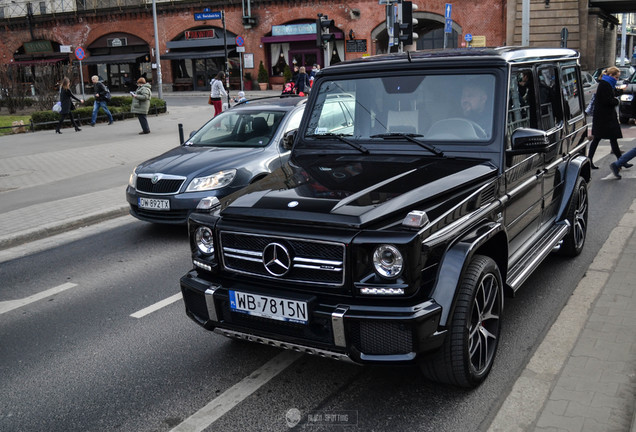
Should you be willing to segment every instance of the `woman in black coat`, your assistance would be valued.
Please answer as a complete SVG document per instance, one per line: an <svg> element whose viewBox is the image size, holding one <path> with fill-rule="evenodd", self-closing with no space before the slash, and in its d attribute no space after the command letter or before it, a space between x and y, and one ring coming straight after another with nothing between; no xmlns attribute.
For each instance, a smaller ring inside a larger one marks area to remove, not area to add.
<svg viewBox="0 0 636 432"><path fill-rule="evenodd" d="M620 70L616 67L610 67L599 81L594 103L592 132L593 138L588 155L594 169L598 168L593 163L593 158L599 143L600 139L609 139L612 152L617 159L621 157L622 153L616 140L623 137L617 116L616 107L619 103L615 95L615 86L620 74Z"/></svg>
<svg viewBox="0 0 636 432"><path fill-rule="evenodd" d="M72 124L75 128L75 131L81 131L79 126L79 122L77 122L73 115L71 111L75 109L71 99L74 99L80 103L84 103L84 100L78 98L73 95L70 89L70 81L66 76L62 81L61 87L60 89L61 117L56 128L56 133L62 134L61 133L60 129L67 115L69 116Z"/></svg>
<svg viewBox="0 0 636 432"><path fill-rule="evenodd" d="M308 75L304 66L300 66L299 73L296 82L296 90L299 95L302 93L305 95L309 92L310 88L310 84Z"/></svg>

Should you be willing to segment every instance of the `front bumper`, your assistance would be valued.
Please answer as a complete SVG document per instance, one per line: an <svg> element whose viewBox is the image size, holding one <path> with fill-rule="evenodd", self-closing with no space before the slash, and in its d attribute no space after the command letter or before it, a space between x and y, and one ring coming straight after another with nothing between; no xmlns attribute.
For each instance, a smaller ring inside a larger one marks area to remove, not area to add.
<svg viewBox="0 0 636 432"><path fill-rule="evenodd" d="M233 312L230 308L229 289L255 292L254 288L235 283L230 287L223 287L199 277L195 269L181 278L181 288L187 315L201 326L225 336L256 342L339 360L348 360L361 364L370 363L391 364L410 363L420 354L438 348L442 343L446 332L438 330L442 307L431 300L407 306L371 306L355 304L348 298L349 303L321 301L317 296L310 295L302 298L310 304L309 320L307 324L302 324L278 321ZM268 290L267 295L276 295L290 297L290 293L273 293Z"/></svg>

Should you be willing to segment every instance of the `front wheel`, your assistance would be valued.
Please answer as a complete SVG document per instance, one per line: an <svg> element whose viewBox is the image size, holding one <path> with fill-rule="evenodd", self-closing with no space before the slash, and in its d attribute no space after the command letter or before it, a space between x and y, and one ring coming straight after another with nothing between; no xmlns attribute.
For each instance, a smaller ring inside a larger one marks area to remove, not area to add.
<svg viewBox="0 0 636 432"><path fill-rule="evenodd" d="M583 178L579 177L569 204L567 218L570 224L570 229L568 233L564 238L558 252L561 255L572 257L578 256L581 252L585 244L588 221L588 197L587 184Z"/></svg>
<svg viewBox="0 0 636 432"><path fill-rule="evenodd" d="M498 266L489 256L475 255L469 264L460 283L454 314L442 347L438 351L422 360L420 365L423 373L428 379L446 384L470 388L478 386L486 377L490 371L494 361L500 334L503 305L503 287L501 275Z"/></svg>

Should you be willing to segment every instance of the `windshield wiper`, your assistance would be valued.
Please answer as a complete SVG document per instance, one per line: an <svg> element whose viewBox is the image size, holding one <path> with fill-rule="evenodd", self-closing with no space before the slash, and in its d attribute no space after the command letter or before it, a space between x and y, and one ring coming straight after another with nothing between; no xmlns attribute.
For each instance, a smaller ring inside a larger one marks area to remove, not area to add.
<svg viewBox="0 0 636 432"><path fill-rule="evenodd" d="M369 154L369 150L364 146L352 141L345 138L345 136L352 136L350 135L337 134L329 133L323 134L316 134L306 135L307 138L316 138L320 139L327 138L335 138L345 143L359 151L364 154Z"/></svg>
<svg viewBox="0 0 636 432"><path fill-rule="evenodd" d="M387 139L404 138L411 142L412 142L438 156L444 156L444 152L432 145L421 141L414 138L420 137L424 136L420 134L408 133L403 133L395 132L393 133L385 133L381 134L371 135L370 138L380 138Z"/></svg>

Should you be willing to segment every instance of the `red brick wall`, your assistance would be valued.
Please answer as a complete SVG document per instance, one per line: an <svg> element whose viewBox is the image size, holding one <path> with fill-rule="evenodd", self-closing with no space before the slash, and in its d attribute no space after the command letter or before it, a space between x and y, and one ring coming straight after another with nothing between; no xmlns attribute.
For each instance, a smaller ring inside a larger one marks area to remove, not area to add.
<svg viewBox="0 0 636 432"><path fill-rule="evenodd" d="M225 7L227 30L244 38L247 53L254 53L254 62L257 66L261 60L268 64L264 47L261 43L261 37L271 31L271 27L299 20L315 20L319 11L335 21L335 25L346 35L353 29L357 39L367 39L368 54L375 54L375 47L371 37L371 31L385 22L385 8L375 0L363 0L344 2L333 0L299 1L271 1L261 2L254 0L252 4L252 15L258 18L258 25L251 29L244 29L242 23L242 9L240 4ZM146 41L150 47L154 48L154 33L151 9L124 12L107 13L97 16L90 14L66 17L58 16L47 21L41 21L46 17L38 17L34 29L35 37L54 41L66 45L87 47L97 39L110 33L121 32L132 34ZM485 36L488 47L505 44L505 4L503 0L453 0L452 18L462 29L461 42L465 33ZM221 28L221 20L194 21L193 14L201 11L198 5L196 9L174 8L161 9L161 3L158 7L158 22L160 49L162 53L166 51L166 43L190 28L206 25ZM31 39L26 22L20 23L13 19L8 25L0 26L0 42L1 62L8 63L17 49ZM438 21L443 22L445 4L449 0L421 0L413 2L420 5L416 13L435 14ZM171 83L169 62L162 62L163 82ZM354 8L360 11L359 19L352 18L350 11ZM347 59L359 57L364 53L345 53Z"/></svg>

